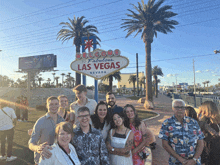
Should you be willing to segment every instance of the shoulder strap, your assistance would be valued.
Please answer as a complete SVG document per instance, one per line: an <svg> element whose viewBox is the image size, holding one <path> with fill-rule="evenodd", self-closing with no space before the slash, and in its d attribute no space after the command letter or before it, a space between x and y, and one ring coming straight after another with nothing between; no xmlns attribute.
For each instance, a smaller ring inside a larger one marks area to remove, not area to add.
<svg viewBox="0 0 220 165"><path fill-rule="evenodd" d="M126 142L130 134L131 130L130 129L126 137Z"/></svg>
<svg viewBox="0 0 220 165"><path fill-rule="evenodd" d="M5 115L6 115L12 120L13 120L11 116L10 116L2 109L1 109Z"/></svg>
<svg viewBox="0 0 220 165"><path fill-rule="evenodd" d="M63 147L58 144L60 143L57 143L58 145L62 150L68 157L72 163L74 165L75 165L74 161L72 159L68 153L67 153Z"/></svg>

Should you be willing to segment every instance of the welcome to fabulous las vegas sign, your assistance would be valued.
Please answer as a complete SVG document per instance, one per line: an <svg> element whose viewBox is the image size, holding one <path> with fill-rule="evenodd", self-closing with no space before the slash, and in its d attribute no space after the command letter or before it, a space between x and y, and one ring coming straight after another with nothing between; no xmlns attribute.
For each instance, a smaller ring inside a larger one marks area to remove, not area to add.
<svg viewBox="0 0 220 165"><path fill-rule="evenodd" d="M85 52L81 54L80 53L76 53L76 60L74 61L70 64L70 68L78 73L92 77L97 80L108 76L128 66L129 62L128 58L121 56L121 53L119 49L115 49L114 51L110 50L106 51L99 49L97 49L92 52L86 53Z"/></svg>

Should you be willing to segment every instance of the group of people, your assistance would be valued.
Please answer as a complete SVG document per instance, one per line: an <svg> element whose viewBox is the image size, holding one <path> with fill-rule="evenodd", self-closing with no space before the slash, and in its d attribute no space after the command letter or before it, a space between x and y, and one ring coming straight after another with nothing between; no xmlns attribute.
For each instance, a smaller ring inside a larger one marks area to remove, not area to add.
<svg viewBox="0 0 220 165"><path fill-rule="evenodd" d="M162 144L164 149L170 154L169 163L171 165L177 165L181 164L186 165L220 165L220 127L219 129L220 121L220 116L219 111L215 103L211 101L206 101L199 107L198 114L193 107L186 106L184 101L180 99L177 99L172 101L172 108L175 114L170 118L165 120L163 123L158 137L162 139Z"/></svg>
<svg viewBox="0 0 220 165"><path fill-rule="evenodd" d="M17 98L17 99L15 103L16 103L15 106L16 107L15 112L17 117L17 121L26 122L28 121L28 108L29 104L27 99L28 98L22 95L18 97Z"/></svg>
<svg viewBox="0 0 220 165"><path fill-rule="evenodd" d="M147 127L143 121L141 121L134 106L128 103L125 107L117 106L115 95L110 92L106 94L106 100L98 103L94 100L87 98L87 88L83 85L78 85L73 90L77 98L77 100L69 105L67 97L63 95L56 97L52 96L47 99L46 104L48 112L37 120L32 130L29 131L30 135L30 139L28 143L29 149L33 151L35 164L44 165L109 165L144 165L147 155L145 148L155 142L155 138L153 134ZM214 102L208 101L204 102L199 108L198 115L192 107L186 106L183 100L178 99L172 101L173 116L163 122L158 137L162 139L163 148L170 154L169 165L201 165L220 165L220 143L219 130L220 118L218 109ZM13 122L16 116L12 109L8 107L2 102L0 102L0 116L1 154L0 159L8 161L16 159L12 154L12 143L14 131ZM7 154L5 154L5 140L6 136L8 141L8 147ZM7 114L10 119L6 117L1 117Z"/></svg>
<svg viewBox="0 0 220 165"><path fill-rule="evenodd" d="M78 85L73 89L78 100L70 104L70 111L66 112L65 108L68 108L68 101L67 97L62 95L57 98L52 96L48 98L46 106L48 110L46 114L37 120L33 128L29 142L29 149L35 152L34 155L35 163L41 165L49 165L53 164L58 165L65 165L69 164L82 165L106 165L110 164L115 165L144 165L147 156L145 152L145 147L156 141L153 134L139 118L134 106L128 104L123 108L116 105L116 99L113 93L106 93L106 101L101 101L97 104L95 100L90 99L86 97L87 91L86 87L83 85Z"/></svg>

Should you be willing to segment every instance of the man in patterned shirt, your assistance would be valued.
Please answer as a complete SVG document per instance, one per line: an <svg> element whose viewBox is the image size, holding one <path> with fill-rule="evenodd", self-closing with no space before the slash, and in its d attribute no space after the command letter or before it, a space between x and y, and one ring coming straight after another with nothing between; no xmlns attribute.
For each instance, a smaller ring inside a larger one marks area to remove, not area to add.
<svg viewBox="0 0 220 165"><path fill-rule="evenodd" d="M201 165L200 155L201 155L204 146L203 145L203 140L204 136L196 120L193 119L185 116L185 104L183 100L177 99L172 101L172 110L174 111L174 115L170 118L165 120L163 123L158 137L162 139L162 143L163 147L170 155L169 161L169 165L182 165L180 164L187 165Z"/></svg>
<svg viewBox="0 0 220 165"><path fill-rule="evenodd" d="M108 151L107 150L104 140L100 131L96 129L91 127L90 122L90 112L88 108L86 107L80 107L77 112L77 118L79 122L79 127L77 127L74 131L74 135L73 140L72 142L75 148L81 163L81 165L109 165Z"/></svg>

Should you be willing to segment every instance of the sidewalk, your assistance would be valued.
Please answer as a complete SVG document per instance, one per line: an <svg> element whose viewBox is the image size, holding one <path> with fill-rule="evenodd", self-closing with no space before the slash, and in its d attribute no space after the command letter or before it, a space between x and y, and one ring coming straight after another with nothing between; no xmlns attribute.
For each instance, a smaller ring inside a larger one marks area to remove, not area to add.
<svg viewBox="0 0 220 165"><path fill-rule="evenodd" d="M153 132L156 138L156 144L157 142L156 149L154 150L152 150L152 165L168 165L168 162L169 154L163 149L161 140L158 137L159 132L163 121L173 115L172 106L171 104L172 102L171 98L168 97L160 94L158 94L158 98L154 98L155 109L153 110L147 110L149 111L156 112L160 114L161 115L157 117L152 119L146 120L145 122L148 126ZM137 100L130 100L126 98L122 97L124 98L117 98L116 104L123 107L127 104L131 104L136 107L134 108L140 109L144 109L143 106L143 104L137 102Z"/></svg>

